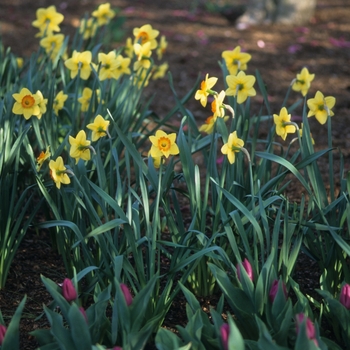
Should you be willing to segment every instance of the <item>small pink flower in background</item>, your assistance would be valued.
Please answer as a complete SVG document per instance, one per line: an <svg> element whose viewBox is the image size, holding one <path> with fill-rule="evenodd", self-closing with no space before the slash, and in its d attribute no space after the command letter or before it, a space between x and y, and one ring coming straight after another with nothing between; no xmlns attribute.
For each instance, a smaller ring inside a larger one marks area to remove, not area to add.
<svg viewBox="0 0 350 350"><path fill-rule="evenodd" d="M245 258L242 264L247 273L247 274L251 281L253 281L254 277L253 274L253 270L251 265L249 261ZM238 263L236 266L237 272L237 276L239 280L240 282L241 280L241 275L240 266Z"/></svg>
<svg viewBox="0 0 350 350"><path fill-rule="evenodd" d="M128 288L125 284L121 283L120 286L121 289L125 298L125 299L127 306L131 305L131 304L133 300L132 296Z"/></svg>
<svg viewBox="0 0 350 350"><path fill-rule="evenodd" d="M62 285L62 293L65 299L69 302L70 302L76 299L77 297L77 292L72 282L69 278L65 278Z"/></svg>
<svg viewBox="0 0 350 350"><path fill-rule="evenodd" d="M273 303L276 297L278 290L279 282L278 280L274 280L271 287L269 294L269 298L271 302L272 303ZM287 290L285 285L282 281L282 287L285 298L286 300L288 295L287 293Z"/></svg>
<svg viewBox="0 0 350 350"><path fill-rule="evenodd" d="M220 333L223 346L224 350L228 350L228 342L230 331L230 329L229 324L225 323L220 327Z"/></svg>
<svg viewBox="0 0 350 350"><path fill-rule="evenodd" d="M79 309L84 318L86 322L87 324L88 322L88 320L86 312L84 308L83 307L79 307Z"/></svg>
<svg viewBox="0 0 350 350"><path fill-rule="evenodd" d="M348 284L343 285L343 286L341 290L340 297L340 303L346 307L348 309L350 309L350 285Z"/></svg>
<svg viewBox="0 0 350 350"><path fill-rule="evenodd" d="M2 345L3 341L4 340L7 329L4 325L0 324L0 345Z"/></svg>
<svg viewBox="0 0 350 350"><path fill-rule="evenodd" d="M295 27L294 30L295 32L299 33L303 33L305 34L310 32L308 31L310 31L308 27Z"/></svg>
<svg viewBox="0 0 350 350"><path fill-rule="evenodd" d="M316 333L314 325L312 321L307 317L306 317L304 313L300 313L295 316L297 332L299 334L300 326L304 321L305 317L306 319L306 333L308 338L314 342L317 347L318 345L318 343L316 337Z"/></svg>
<svg viewBox="0 0 350 350"><path fill-rule="evenodd" d="M116 346L111 349L113 350L123 350L122 347Z"/></svg>
<svg viewBox="0 0 350 350"><path fill-rule="evenodd" d="M341 37L338 39L331 37L330 39L329 37L329 42L334 46L342 48L350 48L350 41L345 41L344 37Z"/></svg>

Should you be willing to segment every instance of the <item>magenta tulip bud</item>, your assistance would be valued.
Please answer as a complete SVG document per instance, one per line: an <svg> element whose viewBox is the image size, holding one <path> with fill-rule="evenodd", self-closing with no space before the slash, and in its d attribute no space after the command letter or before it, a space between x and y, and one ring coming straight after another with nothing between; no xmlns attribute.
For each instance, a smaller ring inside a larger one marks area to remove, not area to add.
<svg viewBox="0 0 350 350"><path fill-rule="evenodd" d="M115 347L114 346L112 350L123 350L122 347L116 346Z"/></svg>
<svg viewBox="0 0 350 350"><path fill-rule="evenodd" d="M121 289L123 293L127 306L131 305L131 304L133 300L132 296L128 288L125 284L121 283L120 286Z"/></svg>
<svg viewBox="0 0 350 350"><path fill-rule="evenodd" d="M340 303L346 307L346 309L350 309L350 285L348 284L344 284L341 290L340 297Z"/></svg>
<svg viewBox="0 0 350 350"><path fill-rule="evenodd" d="M249 277L252 282L254 277L253 275L253 272L252 267L249 261L245 258L243 262L242 261L242 265L246 271L248 276ZM240 265L238 264L236 265L237 271L237 276L239 280L240 282L241 280L241 276Z"/></svg>
<svg viewBox="0 0 350 350"><path fill-rule="evenodd" d="M229 324L225 323L220 327L220 333L223 346L224 350L228 350L228 342L230 330Z"/></svg>
<svg viewBox="0 0 350 350"><path fill-rule="evenodd" d="M65 299L69 302L73 301L73 300L77 299L77 293L75 288L71 280L67 278L65 279L64 280L62 286L62 293Z"/></svg>
<svg viewBox="0 0 350 350"><path fill-rule="evenodd" d="M279 282L278 280L274 280L272 284L271 288L269 292L269 298L271 302L272 303L273 303L276 297L278 290ZM282 285L282 289L285 297L286 300L288 295L287 291L286 286L283 282L282 283L281 281Z"/></svg>
<svg viewBox="0 0 350 350"><path fill-rule="evenodd" d="M79 307L79 309L84 318L86 322L87 324L88 322L88 320L86 312L84 308L83 307Z"/></svg>
<svg viewBox="0 0 350 350"><path fill-rule="evenodd" d="M3 343L3 339L4 340L7 329L4 325L0 324L0 345L4 344Z"/></svg>
<svg viewBox="0 0 350 350"><path fill-rule="evenodd" d="M316 333L314 325L312 321L307 317L305 315L304 313L300 313L295 316L296 322L297 333L299 333L299 328L300 326L303 322L306 317L306 332L308 338L314 342L317 347L318 345L318 343L316 337Z"/></svg>

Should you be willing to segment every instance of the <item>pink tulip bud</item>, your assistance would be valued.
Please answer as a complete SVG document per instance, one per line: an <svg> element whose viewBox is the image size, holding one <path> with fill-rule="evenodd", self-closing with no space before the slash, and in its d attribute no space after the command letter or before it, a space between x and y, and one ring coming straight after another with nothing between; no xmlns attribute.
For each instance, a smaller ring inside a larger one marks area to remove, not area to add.
<svg viewBox="0 0 350 350"><path fill-rule="evenodd" d="M83 307L79 307L79 309L84 318L86 322L87 324L88 322L88 320L86 312L84 308Z"/></svg>
<svg viewBox="0 0 350 350"><path fill-rule="evenodd" d="M245 258L243 262L242 261L242 265L246 271L248 276L252 282L254 278L253 273L252 267L249 261ZM240 282L241 280L241 275L240 266L238 263L236 266L237 272L237 276L239 280Z"/></svg>
<svg viewBox="0 0 350 350"><path fill-rule="evenodd" d="M4 325L0 324L0 345L4 344L3 343L3 339L4 340L7 329Z"/></svg>
<svg viewBox="0 0 350 350"><path fill-rule="evenodd" d="M115 347L114 346L112 350L123 350L122 347L116 346Z"/></svg>
<svg viewBox="0 0 350 350"><path fill-rule="evenodd" d="M318 343L316 337L316 333L314 325L312 321L307 317L305 315L304 313L300 313L295 316L296 322L297 333L299 333L300 326L303 322L306 317L306 328L307 337L314 342L317 347L318 345Z"/></svg>
<svg viewBox="0 0 350 350"><path fill-rule="evenodd" d="M77 298L77 293L75 288L71 280L67 278L65 278L62 285L62 293L65 299L69 302L73 301L74 300Z"/></svg>
<svg viewBox="0 0 350 350"><path fill-rule="evenodd" d="M220 333L223 346L224 350L228 350L228 342L230 330L229 324L225 323L220 327Z"/></svg>
<svg viewBox="0 0 350 350"><path fill-rule="evenodd" d="M340 297L340 303L346 307L348 309L350 309L350 285L348 284L343 285L343 286L341 290Z"/></svg>
<svg viewBox="0 0 350 350"><path fill-rule="evenodd" d="M131 305L131 304L133 300L132 296L128 288L125 284L121 283L120 286L121 289L124 295L124 296L127 306Z"/></svg>
<svg viewBox="0 0 350 350"><path fill-rule="evenodd" d="M278 290L279 282L278 280L274 280L272 284L271 288L269 292L269 298L271 302L272 303L273 303L277 294ZM286 300L288 295L287 293L287 290L285 285L282 281L282 288L285 298Z"/></svg>

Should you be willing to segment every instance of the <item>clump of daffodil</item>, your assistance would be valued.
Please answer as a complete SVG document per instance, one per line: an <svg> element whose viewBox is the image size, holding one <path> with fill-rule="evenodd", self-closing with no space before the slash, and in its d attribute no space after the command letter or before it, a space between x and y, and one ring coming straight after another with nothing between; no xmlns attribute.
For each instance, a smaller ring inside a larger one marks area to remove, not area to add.
<svg viewBox="0 0 350 350"><path fill-rule="evenodd" d="M91 130L92 130L92 140L93 142L98 140L98 139L107 135L110 137L109 132L108 134L108 129L110 122L104 119L101 115L97 115L94 120L94 122L87 125L86 127Z"/></svg>
<svg viewBox="0 0 350 350"><path fill-rule="evenodd" d="M91 145L91 141L87 140L86 138L86 134L84 130L80 130L75 138L71 136L69 136L69 142L71 146L70 151L69 153L71 157L75 159L76 163L77 164L80 158L81 159L86 161L91 159L91 155L90 150L93 150L94 154L95 152Z"/></svg>
<svg viewBox="0 0 350 350"><path fill-rule="evenodd" d="M26 88L22 88L20 92L12 95L16 102L14 104L12 109L12 113L19 115L23 115L27 121L30 117L34 115L40 119L39 114L41 118L41 110L39 104L42 98L37 94L32 94L30 90Z"/></svg>
<svg viewBox="0 0 350 350"><path fill-rule="evenodd" d="M334 106L336 101L335 97L331 96L324 97L323 93L319 91L317 91L314 98L311 98L307 100L307 104L310 110L308 113L308 117L315 116L315 117L318 121L321 124L325 124L327 120L328 116L332 117L335 113L331 110Z"/></svg>
<svg viewBox="0 0 350 350"><path fill-rule="evenodd" d="M305 67L300 71L302 72L298 73L296 79L293 80L292 85L292 89L295 91L300 91L304 97L306 95L315 76L315 74L310 74L307 68Z"/></svg>
<svg viewBox="0 0 350 350"><path fill-rule="evenodd" d="M51 33L55 32L59 32L60 30L59 24L63 21L64 17L61 13L57 13L56 8L55 6L50 6L47 8L40 8L36 11L36 15L37 19L36 20L32 22L32 25L40 30L40 33L36 36L41 36L53 34Z"/></svg>
<svg viewBox="0 0 350 350"><path fill-rule="evenodd" d="M47 109L46 104L47 106L48 99L45 99L42 94L41 91L38 90L36 93L37 96L39 96L38 107L39 105L40 112L38 116L37 117L38 119L42 119L41 118L44 113L46 113Z"/></svg>
<svg viewBox="0 0 350 350"><path fill-rule="evenodd" d="M153 80L160 79L164 77L169 67L167 62L164 63L158 66L154 66L152 73L152 78Z"/></svg>
<svg viewBox="0 0 350 350"><path fill-rule="evenodd" d="M112 51L107 54L103 53L99 53L98 56L98 61L100 65L99 73L99 77L100 81L113 78L118 80L117 72L117 68L119 64L115 51Z"/></svg>
<svg viewBox="0 0 350 350"><path fill-rule="evenodd" d="M146 42L145 44L135 43L134 46L134 51L137 60L134 63L134 67L133 67L135 71L139 70L140 68L149 69L151 65L151 61L150 58L152 54L150 43L151 42Z"/></svg>
<svg viewBox="0 0 350 350"><path fill-rule="evenodd" d="M228 160L231 165L235 162L235 153L239 152L243 149L244 145L244 141L241 139L237 137L237 131L235 131L231 133L230 132L227 143L224 144L221 148L221 150L222 154L227 155Z"/></svg>
<svg viewBox="0 0 350 350"><path fill-rule="evenodd" d="M227 75L226 80L228 87L225 94L228 96L235 96L237 99L237 103L240 104L244 102L250 96L255 96L256 92L253 86L255 82L255 77L251 75L246 75L242 70L236 75Z"/></svg>
<svg viewBox="0 0 350 350"><path fill-rule="evenodd" d="M50 158L51 155L50 150L50 146L48 146L45 152L43 150L36 159L37 163L37 169L36 167L37 172L39 172L43 164L46 160Z"/></svg>
<svg viewBox="0 0 350 350"><path fill-rule="evenodd" d="M158 44L156 39L159 34L159 31L155 29L154 30L150 24L146 24L138 28L134 28L133 31L134 39L135 37L134 43L138 43L142 45L149 43L149 46L151 50L157 48Z"/></svg>
<svg viewBox="0 0 350 350"><path fill-rule="evenodd" d="M160 39L160 41L156 51L158 60L161 60L163 58L163 54L164 54L167 48L168 44L167 40L166 42L166 38L163 34Z"/></svg>
<svg viewBox="0 0 350 350"><path fill-rule="evenodd" d="M68 97L69 96L63 93L65 92L61 91L55 96L53 103L53 105L52 107L56 116L60 115L59 114L59 111L63 109L64 105L64 103L67 99Z"/></svg>
<svg viewBox="0 0 350 350"><path fill-rule="evenodd" d="M275 114L273 115L275 126L276 124L276 134L280 136L284 141L286 138L288 133L295 133L296 131L296 127L294 123L291 123L291 115L290 115L285 107L283 107L280 111L279 115Z"/></svg>
<svg viewBox="0 0 350 350"><path fill-rule="evenodd" d="M105 3L105 4L98 5L100 6L96 10L92 12L92 16L96 18L98 26L102 26L108 24L110 21L115 15L115 11L110 8L110 4L109 3Z"/></svg>
<svg viewBox="0 0 350 350"><path fill-rule="evenodd" d="M46 36L40 40L40 46L44 48L46 53L49 55L51 60L54 60L58 55L60 51L64 41L64 35L62 34L51 34Z"/></svg>
<svg viewBox="0 0 350 350"><path fill-rule="evenodd" d="M80 71L80 75L81 79L86 80L88 79L90 75L92 70L91 65L92 58L92 54L90 51L78 52L74 50L71 58L65 60L64 64L70 71L70 75L72 79L76 77Z"/></svg>
<svg viewBox="0 0 350 350"><path fill-rule="evenodd" d="M90 18L86 19L82 19L79 29L79 33L83 35L83 39L86 40L91 38L95 36L98 25L95 19L93 18Z"/></svg>
<svg viewBox="0 0 350 350"><path fill-rule="evenodd" d="M176 139L176 134L174 133L168 134L161 130L157 130L155 136L150 136L149 138L152 144L150 151L150 155L154 158L162 157L163 156L167 158L171 155L175 155L179 154L179 149L175 141Z"/></svg>
<svg viewBox="0 0 350 350"><path fill-rule="evenodd" d="M57 161L51 160L49 161L50 175L51 177L55 183L57 188L60 189L61 185L61 183L64 184L68 184L70 183L70 179L67 174L69 172L65 166L64 165L63 160L61 156L60 156L55 160Z"/></svg>
<svg viewBox="0 0 350 350"><path fill-rule="evenodd" d="M231 50L227 50L222 52L222 58L224 59L226 66L228 70L231 75L237 75L238 71L246 70L247 68L247 62L249 62L251 58L251 54L241 52L241 48L242 47L238 46L235 49Z"/></svg>
<svg viewBox="0 0 350 350"><path fill-rule="evenodd" d="M219 78L213 77L209 78L209 74L206 74L205 79L201 82L200 89L196 91L195 98L197 100L199 100L203 107L206 107L207 103L207 99L210 94L215 94L215 92L211 90L216 83L218 79Z"/></svg>
<svg viewBox="0 0 350 350"><path fill-rule="evenodd" d="M91 88L85 87L82 92L82 96L78 98L78 102L80 102L82 106L81 105L81 110L82 112L86 112L89 108L90 102L91 104L91 99L93 95L93 92ZM97 89L95 91L97 98L98 101L100 101L100 91L101 90Z"/></svg>

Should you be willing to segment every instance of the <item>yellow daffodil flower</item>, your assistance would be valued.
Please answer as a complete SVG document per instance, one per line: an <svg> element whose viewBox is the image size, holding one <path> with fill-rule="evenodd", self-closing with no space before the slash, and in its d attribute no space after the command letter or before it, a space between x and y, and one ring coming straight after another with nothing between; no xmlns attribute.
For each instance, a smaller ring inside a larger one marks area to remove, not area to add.
<svg viewBox="0 0 350 350"><path fill-rule="evenodd" d="M225 91L222 91L218 94L214 95L214 99L212 103L211 104L211 109L213 113L214 117L224 117L225 115L225 110L224 106L223 101L225 97L226 96Z"/></svg>
<svg viewBox="0 0 350 350"><path fill-rule="evenodd" d="M58 53L59 53L64 41L64 35L62 34L52 34L45 37L40 40L40 46L44 48L46 53L51 56L50 57L52 61L53 60L57 57Z"/></svg>
<svg viewBox="0 0 350 350"><path fill-rule="evenodd" d="M124 53L130 58L132 58L134 54L134 49L132 40L130 37L126 39L126 42L124 48Z"/></svg>
<svg viewBox="0 0 350 350"><path fill-rule="evenodd" d="M119 64L116 54L113 50L107 54L103 53L99 53L98 56L98 61L100 64L99 77L100 81L113 78L118 79L117 71L116 71Z"/></svg>
<svg viewBox="0 0 350 350"><path fill-rule="evenodd" d="M298 73L296 78L291 88L295 91L300 91L304 97L306 95L315 76L315 74L310 74L307 68L305 67L300 71L302 72Z"/></svg>
<svg viewBox="0 0 350 350"><path fill-rule="evenodd" d="M99 5L98 9L92 12L92 16L96 18L98 26L102 26L108 24L110 21L115 15L115 11L112 10L109 3L107 3Z"/></svg>
<svg viewBox="0 0 350 350"><path fill-rule="evenodd" d="M139 28L134 28L133 30L133 34L135 38L135 43L138 43L142 45L146 44L148 41L150 44L150 49L152 50L156 48L158 44L157 43L156 39L159 34L159 31L152 28L151 24L146 24Z"/></svg>
<svg viewBox="0 0 350 350"><path fill-rule="evenodd" d="M39 105L40 112L38 116L37 117L38 119L42 119L41 118L44 113L46 113L47 109L46 104L47 106L48 99L44 99L43 95L42 95L41 91L38 90L36 93L37 96L39 96L38 107Z"/></svg>
<svg viewBox="0 0 350 350"><path fill-rule="evenodd" d="M27 121L33 115L38 117L41 113L39 105L40 100L40 96L36 94L32 94L30 90L26 88L22 88L20 92L12 95L16 102L14 104L12 109L12 113L19 115L23 115Z"/></svg>
<svg viewBox="0 0 350 350"><path fill-rule="evenodd" d="M244 102L250 96L255 96L256 92L253 86L255 82L255 77L251 75L246 75L242 70L236 75L227 75L226 80L228 87L225 94L228 96L237 96L237 103L240 104Z"/></svg>
<svg viewBox="0 0 350 350"><path fill-rule="evenodd" d="M81 79L86 80L88 79L92 70L91 66L90 66L92 58L92 54L90 51L78 52L74 50L71 58L67 59L64 63L67 68L71 71L70 75L72 79L76 77L79 71L80 71L80 75Z"/></svg>
<svg viewBox="0 0 350 350"><path fill-rule="evenodd" d="M243 53L241 52L241 48L242 47L238 46L233 50L227 50L222 52L222 56L225 61L226 66L228 70L231 75L237 75L238 71L242 71L247 69L247 62L249 62L251 58L251 55L247 53Z"/></svg>
<svg viewBox="0 0 350 350"><path fill-rule="evenodd" d="M244 145L244 140L238 138L237 136L237 132L235 131L229 135L227 143L224 144L221 148L221 150L222 154L227 155L228 160L232 165L235 161L235 153L240 152Z"/></svg>
<svg viewBox="0 0 350 350"><path fill-rule="evenodd" d="M167 158L171 155L175 155L179 154L179 149L176 143L175 142L176 138L176 134L174 133L168 134L161 130L157 130L155 136L150 136L149 138L152 144L150 152L152 158L157 158L163 156Z"/></svg>
<svg viewBox="0 0 350 350"><path fill-rule="evenodd" d="M165 161L163 157L161 156L157 157L152 157L154 167L157 168L159 168L161 164L163 164ZM148 153L148 157L151 157L151 149Z"/></svg>
<svg viewBox="0 0 350 350"><path fill-rule="evenodd" d="M17 67L20 69L23 67L24 62L23 58L19 57L16 58Z"/></svg>
<svg viewBox="0 0 350 350"><path fill-rule="evenodd" d="M148 74L148 71L144 69L140 69L142 70L138 70L134 75L133 82L135 86L136 84L138 88L145 87L148 85L151 76L152 75Z"/></svg>
<svg viewBox="0 0 350 350"><path fill-rule="evenodd" d="M109 135L108 133L108 129L110 122L104 119L101 115L97 115L94 120L94 122L87 125L86 127L91 130L92 130L92 140L93 142L98 140L98 139L107 135Z"/></svg>
<svg viewBox="0 0 350 350"><path fill-rule="evenodd" d="M50 146L48 146L45 152L43 150L40 154L36 159L37 163L37 169L36 167L37 172L39 172L42 166L45 161L45 160L49 159L51 155L50 150Z"/></svg>
<svg viewBox="0 0 350 350"><path fill-rule="evenodd" d="M69 154L70 154L70 156L76 160L76 164L78 163L79 159L82 159L86 161L91 159L91 155L90 151L91 147L90 145L90 141L86 139L86 134L84 130L80 130L77 135L76 138L69 136L69 142L71 146Z"/></svg>
<svg viewBox="0 0 350 350"><path fill-rule="evenodd" d="M64 94L63 91L60 91L55 97L53 103L53 108L55 115L59 116L59 110L63 109L64 103L67 100L68 96L69 95Z"/></svg>
<svg viewBox="0 0 350 350"><path fill-rule="evenodd" d="M155 68L153 72L152 77L153 80L160 79L164 77L169 67L168 63L164 63L158 66L155 66Z"/></svg>
<svg viewBox="0 0 350 350"><path fill-rule="evenodd" d="M205 80L202 81L200 87L200 89L196 91L195 98L197 100L199 100L203 107L206 107L207 102L207 98L211 92L212 87L215 85L218 79L219 78L213 77L209 78L209 74L206 74Z"/></svg>
<svg viewBox="0 0 350 350"><path fill-rule="evenodd" d="M82 95L79 99L78 97L78 102L80 102L82 104L81 109L82 112L86 112L89 108L92 96L93 96L93 92L90 88L86 87L83 90ZM96 88L95 93L97 97L97 101L100 102L100 90Z"/></svg>
<svg viewBox="0 0 350 350"><path fill-rule="evenodd" d="M89 18L87 19L82 19L79 29L79 33L83 35L83 39L86 40L95 36L98 25L95 20L94 18Z"/></svg>
<svg viewBox="0 0 350 350"><path fill-rule="evenodd" d="M310 110L308 113L308 117L315 116L315 117L318 121L321 124L325 124L329 115L331 118L334 114L334 113L331 109L334 107L336 100L333 96L329 96L325 97L324 96L320 91L317 91L314 98L309 99L307 100L307 104Z"/></svg>
<svg viewBox="0 0 350 350"><path fill-rule="evenodd" d="M129 75L131 74L130 65L131 59L128 57L124 57L121 55L116 56L117 66L115 73L115 79L119 79L123 74Z"/></svg>
<svg viewBox="0 0 350 350"><path fill-rule="evenodd" d="M135 61L134 66L134 70L136 71L140 69L140 68L144 68L146 69L150 68L151 64L149 57L151 57L152 53L150 46L150 42L146 42L146 43L142 45L138 43L134 43L134 51L137 58L137 61Z"/></svg>
<svg viewBox="0 0 350 350"><path fill-rule="evenodd" d="M161 60L163 58L163 54L164 54L168 45L168 41L167 43L166 38L164 35L162 35L158 46L156 51L158 60Z"/></svg>
<svg viewBox="0 0 350 350"><path fill-rule="evenodd" d="M213 116L209 116L205 121L204 124L200 126L199 130L200 132L204 132L208 134L211 134L213 132L215 124L217 118Z"/></svg>
<svg viewBox="0 0 350 350"><path fill-rule="evenodd" d="M295 125L290 125L291 121L291 115L290 115L285 107L283 107L280 111L279 115L275 114L273 115L274 119L274 122L276 126L276 134L280 136L284 141L286 138L288 133L295 133L296 129Z"/></svg>
<svg viewBox="0 0 350 350"><path fill-rule="evenodd" d="M32 22L32 25L40 30L40 34L38 35L43 36L45 32L47 36L53 32L58 32L60 31L59 24L63 21L64 17L61 13L57 13L56 8L55 6L50 6L47 8L40 8L36 11L36 15L37 19L36 20Z"/></svg>
<svg viewBox="0 0 350 350"><path fill-rule="evenodd" d="M67 174L67 170L65 166L64 165L63 160L61 156L59 156L56 160L56 161L52 160L51 159L49 163L50 173L51 177L55 183L57 188L60 189L61 185L61 183L64 184L68 184L70 183L70 179Z"/></svg>

